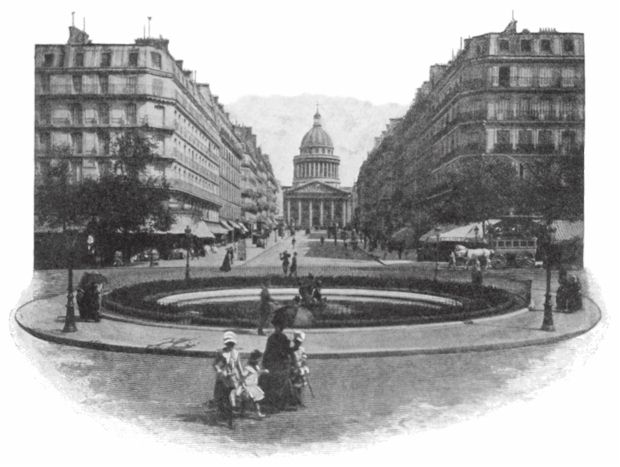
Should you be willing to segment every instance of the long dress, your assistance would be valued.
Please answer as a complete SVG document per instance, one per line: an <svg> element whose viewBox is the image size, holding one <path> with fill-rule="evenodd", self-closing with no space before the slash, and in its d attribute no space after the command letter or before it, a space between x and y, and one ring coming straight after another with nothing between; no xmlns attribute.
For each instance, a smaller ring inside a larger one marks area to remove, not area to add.
<svg viewBox="0 0 620 467"><path fill-rule="evenodd" d="M265 399L267 403L281 410L288 405L294 403L293 392L289 375L290 371L292 354L290 340L284 333L276 331L269 336L263 357L263 365L265 369L270 370L268 374L261 375L260 384L265 393Z"/></svg>
<svg viewBox="0 0 620 467"><path fill-rule="evenodd" d="M227 251L224 257L223 263L222 264L219 271L228 272L231 270L231 266L230 253Z"/></svg>

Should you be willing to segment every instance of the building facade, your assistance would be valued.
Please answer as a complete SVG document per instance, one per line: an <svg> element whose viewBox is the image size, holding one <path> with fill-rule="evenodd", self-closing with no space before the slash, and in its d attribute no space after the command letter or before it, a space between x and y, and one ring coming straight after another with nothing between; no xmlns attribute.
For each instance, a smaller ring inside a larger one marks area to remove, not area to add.
<svg viewBox="0 0 620 467"><path fill-rule="evenodd" d="M580 33L565 33L550 29L517 31L517 22L513 20L502 32L485 34L465 39L462 48L449 63L430 66L429 80L421 85L409 110L402 119L395 120L376 141L376 145L362 166L357 182L360 214L367 225L383 225L389 231L415 219L425 207L442 200L442 193L450 190L449 177L474 156L486 158L502 158L510 161L519 177L528 177L528 163L537 158L554 157L584 157L584 36Z"/></svg>
<svg viewBox="0 0 620 467"><path fill-rule="evenodd" d="M294 174L292 186L283 188L284 219L287 224L301 228L322 228L336 225L343 227L349 224L352 216L351 201L351 189L340 187L339 169L340 159L334 152L334 146L330 136L322 127L321 116L317 108L314 118L313 126L302 138L299 154L293 157L294 169Z"/></svg>
<svg viewBox="0 0 620 467"><path fill-rule="evenodd" d="M151 175L165 176L173 193L168 203L178 220L171 230L184 228L189 216L202 218L206 223L201 226L201 232L223 234L219 221L240 219L241 215L241 145L232 130L232 123L207 85L195 82L193 72L183 68L183 62L174 58L168 50L168 39L143 37L130 44L94 44L85 32L71 26L67 44L43 44L35 46L35 157L37 173L54 157L58 157L57 147L66 148L62 155L70 161L73 179L96 178L112 168L114 159L114 141L122 132L138 129L156 143L157 162L149 169Z"/></svg>

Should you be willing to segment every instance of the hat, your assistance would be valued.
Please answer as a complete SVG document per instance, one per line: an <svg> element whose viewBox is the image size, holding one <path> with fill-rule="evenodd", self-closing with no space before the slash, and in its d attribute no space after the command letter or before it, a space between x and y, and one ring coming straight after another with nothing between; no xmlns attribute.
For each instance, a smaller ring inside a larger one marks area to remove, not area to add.
<svg viewBox="0 0 620 467"><path fill-rule="evenodd" d="M263 353L259 350L253 350L249 356L249 360L252 361L257 361L262 357Z"/></svg>
<svg viewBox="0 0 620 467"><path fill-rule="evenodd" d="M302 331L295 331L294 334L294 339L295 341L304 342L305 338L305 333Z"/></svg>
<svg viewBox="0 0 620 467"><path fill-rule="evenodd" d="M223 338L224 344L231 342L236 344L237 342L236 334L235 333L231 331L227 331L226 333L225 331Z"/></svg>

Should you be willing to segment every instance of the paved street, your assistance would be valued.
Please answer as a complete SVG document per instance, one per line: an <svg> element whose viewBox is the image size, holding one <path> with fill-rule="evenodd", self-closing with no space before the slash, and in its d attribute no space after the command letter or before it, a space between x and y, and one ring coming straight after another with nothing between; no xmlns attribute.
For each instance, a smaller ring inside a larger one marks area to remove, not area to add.
<svg viewBox="0 0 620 467"><path fill-rule="evenodd" d="M420 432L450 426L468 418L489 414L498 408L528 398L569 376L574 368L582 367L601 338L602 325L576 338L554 344L502 350L451 354L311 360L314 399L307 395L307 408L297 412L284 412L260 421L250 418L239 420L233 431L213 423L202 411L201 404L211 396L214 381L210 358L193 358L98 351L49 343L32 337L13 324L14 338L38 370L82 408L94 414L111 415L169 441L202 450L240 442L249 453L274 453L281 449L296 451L307 444L330 446L339 441L353 447L365 446L386 435ZM309 258L304 255L312 241L298 234L296 250L299 254L300 274L346 270L349 274L401 274L405 269L430 278L434 271L434 263L401 263L384 266L375 261ZM110 287L148 280L183 277L183 268L159 266L154 268L119 268L102 271L110 278ZM290 239L282 241L227 274L245 274L280 273L278 253L286 247L291 252ZM34 297L62 293L66 284L66 271L40 271L35 273L32 293ZM489 271L488 275L501 282L534 276L537 292L541 294L543 271ZM215 266L199 267L192 265L192 276L224 275ZM439 279L468 280L468 271L448 271L442 267ZM537 293L535 306L541 306L541 296Z"/></svg>

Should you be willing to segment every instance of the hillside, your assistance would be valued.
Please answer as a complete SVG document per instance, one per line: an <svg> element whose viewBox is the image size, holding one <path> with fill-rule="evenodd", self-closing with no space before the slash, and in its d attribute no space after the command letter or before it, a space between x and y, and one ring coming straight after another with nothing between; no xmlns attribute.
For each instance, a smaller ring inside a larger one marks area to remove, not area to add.
<svg viewBox="0 0 620 467"><path fill-rule="evenodd" d="M374 143L374 138L382 132L390 118L402 117L407 107L397 104L375 105L369 102L355 99L306 94L292 97L276 96L245 96L234 102L225 106L234 121L252 127L264 152L270 155L275 175L283 185L290 185L293 173L293 156L297 155L302 137L311 128L318 101L324 128L331 136L335 146L335 153L341 157L341 181L343 186L351 186L356 179L361 165Z"/></svg>

